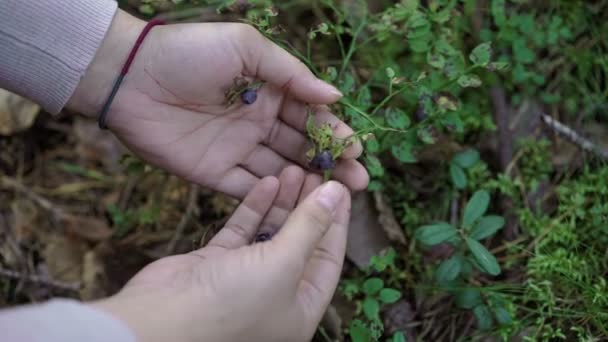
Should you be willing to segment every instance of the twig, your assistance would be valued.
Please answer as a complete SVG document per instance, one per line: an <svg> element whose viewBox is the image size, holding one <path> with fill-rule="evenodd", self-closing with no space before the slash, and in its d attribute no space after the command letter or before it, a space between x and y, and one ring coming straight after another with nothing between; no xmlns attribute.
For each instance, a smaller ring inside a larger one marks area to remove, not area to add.
<svg viewBox="0 0 608 342"><path fill-rule="evenodd" d="M46 277L41 276L32 274L24 274L11 270L7 270L0 267L0 276L8 278L23 280L63 290L66 290L76 292L80 290L81 284L79 283L69 283L53 280Z"/></svg>
<svg viewBox="0 0 608 342"><path fill-rule="evenodd" d="M192 216L195 212L197 208L197 204L199 188L197 184L192 184L190 188L188 202L185 213L182 216L173 236L171 240L167 246L167 255L174 254L177 244L183 235L184 231Z"/></svg>
<svg viewBox="0 0 608 342"><path fill-rule="evenodd" d="M542 113L541 117L543 121L547 126L553 130L559 135L573 144L588 152L592 153L596 155L604 160L608 160L608 152L595 144L578 133L571 128L560 122L550 116L546 114Z"/></svg>
<svg viewBox="0 0 608 342"><path fill-rule="evenodd" d="M32 191L16 180L12 178L5 176L0 176L0 187L8 187L12 188L17 191L24 194L35 202L41 207L51 212L55 217L59 217L63 216L64 212L48 200Z"/></svg>

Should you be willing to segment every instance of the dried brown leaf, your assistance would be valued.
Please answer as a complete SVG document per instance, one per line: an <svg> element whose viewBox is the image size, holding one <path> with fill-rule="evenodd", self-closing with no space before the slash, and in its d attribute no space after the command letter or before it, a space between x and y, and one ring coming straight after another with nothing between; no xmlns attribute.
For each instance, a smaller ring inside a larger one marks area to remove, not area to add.
<svg viewBox="0 0 608 342"><path fill-rule="evenodd" d="M4 135L7 136L26 130L31 127L40 109L38 105L22 97L2 89L0 89L0 135Z"/></svg>
<svg viewBox="0 0 608 342"><path fill-rule="evenodd" d="M49 235L46 245L42 252L50 277L55 280L70 283L79 283L82 277L83 263L83 257L86 251L86 246L82 241L70 238L60 235Z"/></svg>
<svg viewBox="0 0 608 342"><path fill-rule="evenodd" d="M385 198L381 192L375 191L373 194L375 202L376 208L378 211L378 220L388 237L391 241L398 242L404 245L406 244L405 234L404 236L403 230L396 219L392 208Z"/></svg>
<svg viewBox="0 0 608 342"><path fill-rule="evenodd" d="M72 236L76 236L87 241L96 242L102 241L111 237L113 233L112 229L107 224L104 220L91 217L85 217L68 214L61 215L60 221L67 233Z"/></svg>
<svg viewBox="0 0 608 342"><path fill-rule="evenodd" d="M106 277L103 263L96 251L92 250L84 254L82 280L82 287L80 291L81 300L90 301L102 298L107 296L106 287Z"/></svg>
<svg viewBox="0 0 608 342"><path fill-rule="evenodd" d="M390 247L390 243L384 231L383 227L379 224L378 214L371 196L368 192L362 192L357 194L353 197L352 208L352 216L349 231L346 255L358 268L365 268L368 264L372 256L378 255L384 250Z"/></svg>

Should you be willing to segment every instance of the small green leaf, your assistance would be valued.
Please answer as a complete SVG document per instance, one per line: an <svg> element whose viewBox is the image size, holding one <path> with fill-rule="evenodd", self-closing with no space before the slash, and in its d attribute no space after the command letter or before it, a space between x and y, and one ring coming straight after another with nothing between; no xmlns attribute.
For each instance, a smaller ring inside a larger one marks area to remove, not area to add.
<svg viewBox="0 0 608 342"><path fill-rule="evenodd" d="M474 149L468 149L464 151L456 154L453 158L453 162L459 166L465 169L471 168L473 166L480 160L480 155L478 151Z"/></svg>
<svg viewBox="0 0 608 342"><path fill-rule="evenodd" d="M448 223L443 222L435 224L423 226L417 229L415 233L415 237L420 241L426 245L432 246L446 241L457 236L458 234L457 230L451 225Z"/></svg>
<svg viewBox="0 0 608 342"><path fill-rule="evenodd" d="M444 56L440 54L433 54L429 53L427 53L427 60L428 64L435 68L439 69L443 69L446 61Z"/></svg>
<svg viewBox="0 0 608 342"><path fill-rule="evenodd" d="M490 329L493 325L493 320L492 315L488 307L484 305L478 305L473 309L473 313L477 321L477 325L480 330L485 331Z"/></svg>
<svg viewBox="0 0 608 342"><path fill-rule="evenodd" d="M413 153L413 147L411 143L407 141L401 141L398 145L392 146L391 151L394 156L400 161L404 163L413 163L417 161Z"/></svg>
<svg viewBox="0 0 608 342"><path fill-rule="evenodd" d="M480 78L477 75L473 74L468 74L466 75L461 75L458 79L457 81L459 85L465 88L470 87L477 87L481 86L482 82Z"/></svg>
<svg viewBox="0 0 608 342"><path fill-rule="evenodd" d="M536 58L535 52L528 48L526 40L524 38L520 38L513 41L512 47L514 55L515 60L523 64L529 64L533 62Z"/></svg>
<svg viewBox="0 0 608 342"><path fill-rule="evenodd" d="M490 62L491 56L492 51L490 42L486 42L479 45L473 50L469 56L469 58L474 65L485 67Z"/></svg>
<svg viewBox="0 0 608 342"><path fill-rule="evenodd" d="M396 74L395 75L395 71L391 68L389 67L388 66L385 70L387 77L390 79L394 78Z"/></svg>
<svg viewBox="0 0 608 342"><path fill-rule="evenodd" d="M363 87L359 89L357 97L357 103L360 108L364 110L368 109L371 105L371 93L369 88L367 87Z"/></svg>
<svg viewBox="0 0 608 342"><path fill-rule="evenodd" d="M388 124L392 127L398 129L405 129L409 127L411 123L410 119L406 113L399 109L392 108L388 108L385 113L386 119Z"/></svg>
<svg viewBox="0 0 608 342"><path fill-rule="evenodd" d="M497 321L499 325L506 326L512 324L512 318L510 314L506 309L502 307L499 307L494 309L494 313L496 320Z"/></svg>
<svg viewBox="0 0 608 342"><path fill-rule="evenodd" d="M367 155L365 159L368 172L373 177L382 177L384 174L384 169L378 158L374 156L370 155Z"/></svg>
<svg viewBox="0 0 608 342"><path fill-rule="evenodd" d="M436 279L439 284L444 284L452 281L458 277L462 268L463 262L463 258L457 255L454 255L449 259L442 262L436 271Z"/></svg>
<svg viewBox="0 0 608 342"><path fill-rule="evenodd" d="M384 284L383 280L379 278L370 278L365 281L363 285L363 292L368 295L373 295L377 293L383 288Z"/></svg>
<svg viewBox="0 0 608 342"><path fill-rule="evenodd" d="M467 178L465 173L463 169L459 166L453 163L450 164L450 170L449 168L451 178L453 183L455 187L459 189L463 189L466 187L467 183Z"/></svg>
<svg viewBox="0 0 608 342"><path fill-rule="evenodd" d="M389 288L385 288L380 291L379 297L382 302L386 304L391 304L397 302L401 297L401 292L395 289Z"/></svg>
<svg viewBox="0 0 608 342"><path fill-rule="evenodd" d="M392 338L392 342L406 342L406 338L403 332L399 331L396 331Z"/></svg>
<svg viewBox="0 0 608 342"><path fill-rule="evenodd" d="M467 204L464 210L463 220L462 224L466 227L470 226L486 212L489 205L490 197L488 192L484 190L477 190L473 195Z"/></svg>
<svg viewBox="0 0 608 342"><path fill-rule="evenodd" d="M471 232L469 236L473 239L480 240L484 239L493 235L505 225L505 220L502 216L490 215L481 218L476 224Z"/></svg>
<svg viewBox="0 0 608 342"><path fill-rule="evenodd" d="M472 288L465 288L456 292L455 297L455 302L458 307L466 309L470 309L482 303L481 295L478 289Z"/></svg>
<svg viewBox="0 0 608 342"><path fill-rule="evenodd" d="M370 334L369 330L361 320L356 319L351 322L349 329L349 333L350 337L353 342L368 342L372 340L371 334Z"/></svg>
<svg viewBox="0 0 608 342"><path fill-rule="evenodd" d="M496 276L501 273L500 267L495 257L482 245L477 241L470 238L466 238L466 242L468 247L472 254L475 260L483 272Z"/></svg>
<svg viewBox="0 0 608 342"><path fill-rule="evenodd" d="M509 63L505 62L493 62L489 64L488 63L487 69L491 71L501 71L506 69L509 67Z"/></svg>
<svg viewBox="0 0 608 342"><path fill-rule="evenodd" d="M366 297L363 303L363 311L366 317L371 320L377 319L379 315L380 306L379 302L375 299L370 297Z"/></svg>

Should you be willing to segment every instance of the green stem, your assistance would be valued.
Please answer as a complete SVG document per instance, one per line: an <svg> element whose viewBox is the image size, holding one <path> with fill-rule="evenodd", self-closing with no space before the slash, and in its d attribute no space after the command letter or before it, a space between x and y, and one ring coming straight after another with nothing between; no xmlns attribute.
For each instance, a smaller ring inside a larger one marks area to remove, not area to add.
<svg viewBox="0 0 608 342"><path fill-rule="evenodd" d="M368 121L374 126L374 129L385 131L397 132L402 133L406 133L407 131L384 126L377 123L371 116L371 115L363 111L354 105L350 103L345 99L341 99L339 102L343 105L351 109L356 112L363 117Z"/></svg>
<svg viewBox="0 0 608 342"><path fill-rule="evenodd" d="M353 38L350 45L349 50L343 62L341 69L339 73L338 79L341 79L341 77L345 71L356 49L357 40L363 29L367 23L367 18L366 18L361 21L361 23L357 28L353 36Z"/></svg>
<svg viewBox="0 0 608 342"><path fill-rule="evenodd" d="M394 93L392 90L392 85L391 83L391 88L389 91L389 95L383 99L383 101L375 107L371 114L374 115L392 99L396 96L402 93L409 88L407 87L409 86L405 85Z"/></svg>

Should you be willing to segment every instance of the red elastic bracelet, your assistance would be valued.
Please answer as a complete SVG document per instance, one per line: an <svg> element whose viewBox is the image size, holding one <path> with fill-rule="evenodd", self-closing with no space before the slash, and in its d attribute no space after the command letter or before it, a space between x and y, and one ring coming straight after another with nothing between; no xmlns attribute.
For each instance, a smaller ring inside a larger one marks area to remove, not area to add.
<svg viewBox="0 0 608 342"><path fill-rule="evenodd" d="M134 60L136 54L143 41L151 29L155 26L159 25L163 25L166 23L162 20L158 19L150 20L140 34L133 47L121 71L114 84L110 94L103 107L98 118L98 124L100 129L107 129L107 116L111 105L122 82Z"/></svg>

